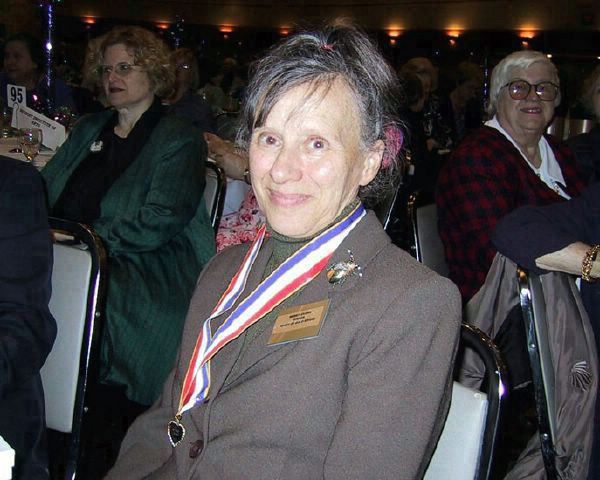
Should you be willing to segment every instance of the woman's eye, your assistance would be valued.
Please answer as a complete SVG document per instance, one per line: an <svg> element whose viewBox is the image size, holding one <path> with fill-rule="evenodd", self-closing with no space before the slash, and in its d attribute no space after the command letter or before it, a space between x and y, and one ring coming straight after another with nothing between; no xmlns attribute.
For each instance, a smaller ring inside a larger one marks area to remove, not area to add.
<svg viewBox="0 0 600 480"><path fill-rule="evenodd" d="M258 143L262 145L269 146L275 146L279 143L277 137L271 134L267 134L265 133L266 134L261 134L258 139Z"/></svg>
<svg viewBox="0 0 600 480"><path fill-rule="evenodd" d="M315 139L310 140L309 144L312 149L319 150L323 149L326 147L326 143L323 139L319 138L315 138Z"/></svg>

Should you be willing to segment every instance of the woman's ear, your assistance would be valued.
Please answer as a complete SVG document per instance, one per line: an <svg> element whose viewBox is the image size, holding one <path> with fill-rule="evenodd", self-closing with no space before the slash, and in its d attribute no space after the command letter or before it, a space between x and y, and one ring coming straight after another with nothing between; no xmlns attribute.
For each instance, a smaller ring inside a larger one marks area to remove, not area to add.
<svg viewBox="0 0 600 480"><path fill-rule="evenodd" d="M361 178L359 184L360 186L364 186L370 183L375 177L379 171L382 161L385 148L385 143L381 140L377 140L366 152L363 161L363 168Z"/></svg>

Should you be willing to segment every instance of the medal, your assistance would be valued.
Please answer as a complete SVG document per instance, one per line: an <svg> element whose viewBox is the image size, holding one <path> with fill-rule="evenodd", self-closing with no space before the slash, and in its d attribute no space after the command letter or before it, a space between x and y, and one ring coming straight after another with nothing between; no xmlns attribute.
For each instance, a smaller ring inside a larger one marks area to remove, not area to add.
<svg viewBox="0 0 600 480"><path fill-rule="evenodd" d="M351 251L348 249L349 261L345 262L339 262L334 264L329 267L326 275L329 282L334 285L338 284L343 285L343 284L349 276L355 275L362 277L361 267L356 262Z"/></svg>
<svg viewBox="0 0 600 480"><path fill-rule="evenodd" d="M170 421L168 425L168 429L167 431L170 442L175 448L181 441L184 437L186 432L184 426L180 423L181 417L180 415L176 415L174 420Z"/></svg>

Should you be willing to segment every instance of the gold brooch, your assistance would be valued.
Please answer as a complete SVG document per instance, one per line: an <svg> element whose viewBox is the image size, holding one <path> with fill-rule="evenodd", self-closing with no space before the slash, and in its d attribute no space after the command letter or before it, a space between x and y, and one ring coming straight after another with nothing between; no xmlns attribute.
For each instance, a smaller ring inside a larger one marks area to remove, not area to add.
<svg viewBox="0 0 600 480"><path fill-rule="evenodd" d="M355 275L362 277L361 267L356 262L351 251L348 249L349 261L345 262L340 262L330 265L327 271L327 278L329 282L334 285L340 284L341 285L345 282L348 277Z"/></svg>

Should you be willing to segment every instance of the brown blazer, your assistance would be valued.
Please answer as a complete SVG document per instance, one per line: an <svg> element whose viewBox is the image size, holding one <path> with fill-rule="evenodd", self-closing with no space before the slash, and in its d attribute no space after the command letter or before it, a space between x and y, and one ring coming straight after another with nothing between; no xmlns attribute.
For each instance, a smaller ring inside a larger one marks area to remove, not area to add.
<svg viewBox="0 0 600 480"><path fill-rule="evenodd" d="M285 306L302 305L329 298L330 307L318 337L274 346L265 345L272 331L271 324L253 340L243 356L239 356L244 336L226 346L211 363L211 400L185 413L182 421L188 433L176 449L170 446L166 433L167 423L173 419L178 404L181 385L198 332L241 262L248 246L234 247L217 256L201 274L188 314L178 364L168 379L160 400L131 427L122 445L119 458L107 479L312 479L421 478L442 427L449 406L451 375L461 316L460 297L454 284L429 270L391 244L374 215L370 212L340 246L332 262L348 260L348 248L362 268L362 277L352 276L342 285L329 285L324 271ZM271 241L265 242L248 280L247 292L254 288L260 280L272 251ZM224 320L218 316L212 331Z"/></svg>

